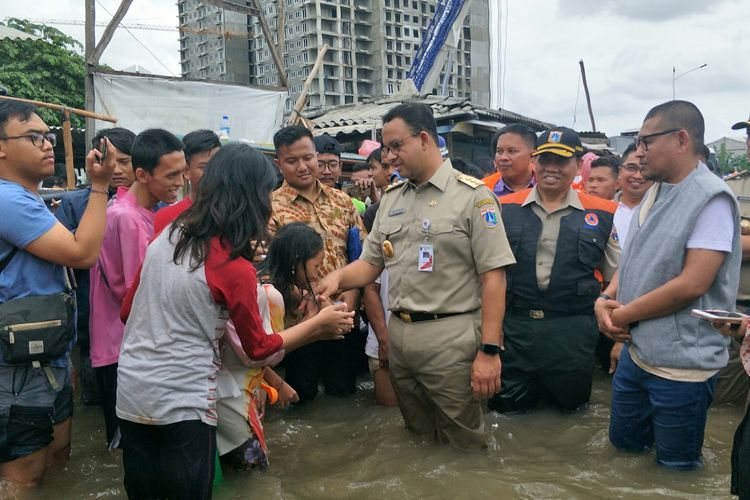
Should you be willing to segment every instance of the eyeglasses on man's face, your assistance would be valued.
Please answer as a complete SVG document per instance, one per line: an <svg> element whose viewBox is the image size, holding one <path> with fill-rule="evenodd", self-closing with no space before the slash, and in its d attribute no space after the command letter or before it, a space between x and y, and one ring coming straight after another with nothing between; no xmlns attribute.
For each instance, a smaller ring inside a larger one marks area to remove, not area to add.
<svg viewBox="0 0 750 500"><path fill-rule="evenodd" d="M677 132L682 129L677 128L673 128L675 129L670 129L641 136L634 136L634 143L637 148L641 148L645 151L648 151L648 140L652 138L669 134Z"/></svg>
<svg viewBox="0 0 750 500"><path fill-rule="evenodd" d="M644 167L639 165L631 164L625 164L620 168L624 171L631 174L634 174L639 172L642 173L644 172Z"/></svg>
<svg viewBox="0 0 750 500"><path fill-rule="evenodd" d="M45 133L30 133L25 135L6 137L0 137L0 140L26 139L30 139L33 145L36 147L43 148L45 140L50 143L52 147L56 147L56 134L51 132Z"/></svg>
<svg viewBox="0 0 750 500"><path fill-rule="evenodd" d="M397 155L399 154L401 149L404 145L405 140L396 140L387 145L382 145L381 153L384 157L390 154ZM421 134L421 130L420 132L411 133L408 137L415 137Z"/></svg>
<svg viewBox="0 0 750 500"><path fill-rule="evenodd" d="M339 160L332 160L326 161L322 160L318 160L318 165L321 172L325 171L327 168L331 172L337 171L340 168L341 164Z"/></svg>

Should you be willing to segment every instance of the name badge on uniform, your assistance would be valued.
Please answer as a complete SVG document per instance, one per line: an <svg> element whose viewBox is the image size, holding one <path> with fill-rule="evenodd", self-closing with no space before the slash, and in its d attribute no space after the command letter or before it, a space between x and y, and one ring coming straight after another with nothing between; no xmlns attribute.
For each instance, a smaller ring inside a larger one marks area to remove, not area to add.
<svg viewBox="0 0 750 500"><path fill-rule="evenodd" d="M434 267L434 250L432 244L423 244L419 246L418 271L423 272L432 272Z"/></svg>

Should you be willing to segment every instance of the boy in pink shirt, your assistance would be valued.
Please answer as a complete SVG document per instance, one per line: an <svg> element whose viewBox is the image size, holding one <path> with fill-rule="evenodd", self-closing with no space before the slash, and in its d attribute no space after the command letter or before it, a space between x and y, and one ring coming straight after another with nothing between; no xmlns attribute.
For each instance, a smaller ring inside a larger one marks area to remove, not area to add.
<svg viewBox="0 0 750 500"><path fill-rule="evenodd" d="M118 188L116 198L107 210L104 240L98 260L91 270L90 307L91 364L95 371L102 393L102 403L106 427L107 441L111 446L117 427L115 409L117 386L117 367L124 328L119 315L122 302L136 275L154 231L154 206L159 202L172 203L176 201L178 193L184 182L183 176L186 166L182 143L170 132L160 129L149 129L136 136L132 149L132 161L136 180L129 189L125 187Z"/></svg>

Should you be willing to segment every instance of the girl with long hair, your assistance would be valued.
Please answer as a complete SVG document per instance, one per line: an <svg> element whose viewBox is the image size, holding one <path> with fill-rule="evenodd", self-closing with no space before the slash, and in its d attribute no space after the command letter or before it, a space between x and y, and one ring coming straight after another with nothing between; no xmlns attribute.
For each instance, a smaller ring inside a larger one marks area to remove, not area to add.
<svg viewBox="0 0 750 500"><path fill-rule="evenodd" d="M251 261L254 249L250 242L263 240L271 211L270 193L275 183L275 175L269 160L245 144L233 144L222 147L209 163L193 205L151 243L137 279L123 305L122 317L126 324L118 372L117 414L120 419L126 492L130 498L210 498L216 451L216 425L217 373L221 365L219 340L227 320L232 320L244 352L252 359L263 359L282 349L290 350L315 340L339 338L352 327L352 315L339 306L329 306L307 321L278 333L266 334L258 310L256 273Z"/></svg>
<svg viewBox="0 0 750 500"><path fill-rule="evenodd" d="M251 360L242 352L238 336L230 320L226 325L222 345L222 358L225 369L220 372L219 381L220 392L226 395L218 400L217 407L218 414L217 443L222 462L232 466L236 470L248 470L254 467L266 468L268 464L268 449L261 421L265 411L266 399L263 384L270 386L277 392L279 405L283 408L299 400L296 391L270 368L282 360L284 351L279 351L268 358L258 361ZM258 283L258 304L266 332L278 332L284 329L284 318L287 313L309 318L315 315L320 307L318 303L323 298L315 298L312 288L313 282L318 279L318 268L323 262L323 240L315 230L305 224L296 222L283 227L271 241L267 258L257 270L264 283Z"/></svg>

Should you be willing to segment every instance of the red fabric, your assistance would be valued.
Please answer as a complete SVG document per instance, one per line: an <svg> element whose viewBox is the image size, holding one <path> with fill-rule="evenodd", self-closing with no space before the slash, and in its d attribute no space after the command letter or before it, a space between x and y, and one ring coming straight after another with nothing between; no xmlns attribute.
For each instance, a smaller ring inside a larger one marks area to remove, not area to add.
<svg viewBox="0 0 750 500"><path fill-rule="evenodd" d="M120 311L120 318L123 324L126 324L132 309L132 305L135 293L139 285L140 281L140 277L142 269L143 263L141 263L135 275L134 280L131 286L128 290L124 298Z"/></svg>
<svg viewBox="0 0 750 500"><path fill-rule="evenodd" d="M161 233L163 229L173 222L179 215L192 205L192 201L188 196L182 200L172 205L163 208L156 212L154 220L154 239Z"/></svg>
<svg viewBox="0 0 750 500"><path fill-rule="evenodd" d="M226 307L233 322L242 347L246 354L252 359L257 360L265 358L282 348L283 343L282 337L276 333L268 334L264 331L257 303L257 282L255 268L247 259L239 258L230 260L229 253L220 242L218 238L213 238L205 264L205 271L206 279L214 301Z"/></svg>

